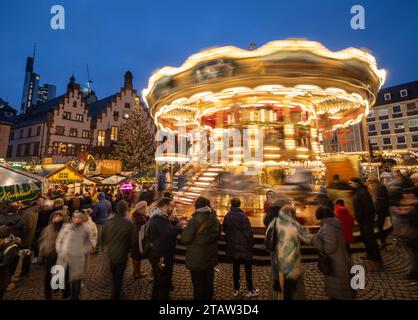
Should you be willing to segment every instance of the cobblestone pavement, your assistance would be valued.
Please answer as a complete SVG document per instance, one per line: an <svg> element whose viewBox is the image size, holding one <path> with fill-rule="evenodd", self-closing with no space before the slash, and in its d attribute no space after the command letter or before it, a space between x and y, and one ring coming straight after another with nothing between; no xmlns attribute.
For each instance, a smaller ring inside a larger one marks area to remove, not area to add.
<svg viewBox="0 0 418 320"><path fill-rule="evenodd" d="M366 286L364 290L360 290L357 296L359 300L372 299L418 299L418 283L412 283L404 279L405 275L409 272L409 258L405 249L391 243L382 253L384 267L380 268L371 262L362 262L359 258L359 254L353 255L353 263L364 265L366 272ZM81 299L110 299L110 275L106 265L104 255L91 256L89 271L82 290ZM17 282L15 288L5 294L5 299L43 299L42 289L43 267L39 265L33 265L30 276ZM123 299L150 299L152 283L149 279L134 280L132 276L132 266L129 265L125 274L123 289ZM323 278L316 267L316 263L303 263L305 287L307 299L321 300L326 298L323 289ZM184 265L176 264L174 268L173 284L175 288L171 293L171 299L192 299L192 288L190 274ZM215 299L232 299L232 265L223 263L218 265L219 270L215 275ZM257 299L272 299L270 276L270 267L260 266L253 266L253 277L255 286L261 289L261 294ZM245 286L245 274L242 266L241 271L241 284ZM146 261L142 264L146 271L150 272L150 264ZM60 299L59 295L55 294L53 299Z"/></svg>

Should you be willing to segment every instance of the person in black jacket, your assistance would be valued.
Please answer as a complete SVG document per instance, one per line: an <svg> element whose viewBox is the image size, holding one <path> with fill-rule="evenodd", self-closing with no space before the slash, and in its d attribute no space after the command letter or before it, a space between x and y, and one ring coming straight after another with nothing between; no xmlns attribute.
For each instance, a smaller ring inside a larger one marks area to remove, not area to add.
<svg viewBox="0 0 418 320"><path fill-rule="evenodd" d="M374 233L375 210L372 198L367 188L361 181L359 178L351 178L349 182L351 187L353 188L353 202L355 217L358 223L360 229L360 233L363 241L366 247L366 255L361 257L361 258L366 260L381 261L380 253Z"/></svg>
<svg viewBox="0 0 418 320"><path fill-rule="evenodd" d="M389 210L390 204L389 200L388 191L386 187L378 181L374 181L375 193L375 206L377 218L377 226L379 230L379 238L381 242L383 249L386 244L386 238L387 234L384 230L384 225L387 217L391 215Z"/></svg>
<svg viewBox="0 0 418 320"><path fill-rule="evenodd" d="M233 259L233 277L234 287L233 296L236 297L240 294L240 285L239 281L240 277L240 265L244 264L246 274L247 288L245 295L248 298L260 295L260 289L254 288L252 278L253 239L253 235L250 223L248 218L240 207L241 201L237 198L233 198L231 201L231 206L230 210L226 215L224 219L223 226L226 242L226 256Z"/></svg>
<svg viewBox="0 0 418 320"><path fill-rule="evenodd" d="M149 226L149 233L151 248L148 256L152 267L154 281L152 293L152 300L168 300L171 284L171 280L174 262L177 235L181 233L181 228L177 221L172 221L172 215L174 208L174 203L172 199L168 198L162 198L158 203L153 215L151 218Z"/></svg>

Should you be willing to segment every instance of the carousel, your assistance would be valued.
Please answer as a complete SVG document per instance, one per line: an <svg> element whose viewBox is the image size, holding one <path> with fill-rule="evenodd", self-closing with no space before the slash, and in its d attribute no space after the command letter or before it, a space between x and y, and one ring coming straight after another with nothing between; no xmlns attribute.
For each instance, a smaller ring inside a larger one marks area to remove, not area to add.
<svg viewBox="0 0 418 320"><path fill-rule="evenodd" d="M331 51L318 42L295 39L270 42L254 50L246 50L231 46L211 48L192 55L179 67L165 67L152 74L147 88L143 90L143 96L159 131L169 134L160 143L174 145L163 148L163 152L156 155L156 162L182 165L174 177L173 187L177 177L181 184L176 193L176 201L187 207L200 195L209 196L221 216L231 196L240 196L254 226L262 223L262 211L266 190L283 187L287 194L297 194L303 182L315 183L323 173L321 158L323 138L333 132L364 121L385 79L385 71L378 68L374 57L365 49L349 48L339 51ZM368 141L367 133L364 129L364 141Z"/></svg>

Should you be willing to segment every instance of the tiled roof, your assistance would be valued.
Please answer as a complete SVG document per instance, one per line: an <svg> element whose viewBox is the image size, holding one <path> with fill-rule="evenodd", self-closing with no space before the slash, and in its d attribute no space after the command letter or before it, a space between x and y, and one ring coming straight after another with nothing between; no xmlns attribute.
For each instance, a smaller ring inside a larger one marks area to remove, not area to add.
<svg viewBox="0 0 418 320"><path fill-rule="evenodd" d="M112 99L116 97L116 94L113 95L97 101L88 105L88 109L92 119L97 119L100 114L105 110L107 106L111 103Z"/></svg>
<svg viewBox="0 0 418 320"><path fill-rule="evenodd" d="M418 98L418 81L413 81L415 82L411 82L390 87L382 89L379 92L375 106L385 105L409 100ZM400 97L400 91L405 89L407 90L407 97ZM383 96L387 93L391 93L391 99L386 101Z"/></svg>

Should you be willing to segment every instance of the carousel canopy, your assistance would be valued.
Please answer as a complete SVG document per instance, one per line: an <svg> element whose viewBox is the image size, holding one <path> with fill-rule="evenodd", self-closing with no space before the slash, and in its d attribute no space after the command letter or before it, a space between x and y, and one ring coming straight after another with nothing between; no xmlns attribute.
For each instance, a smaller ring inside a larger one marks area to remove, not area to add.
<svg viewBox="0 0 418 320"><path fill-rule="evenodd" d="M42 192L46 190L47 184L47 179L30 173L10 168L0 165L0 204L4 204L16 201L25 201L33 199Z"/></svg>

